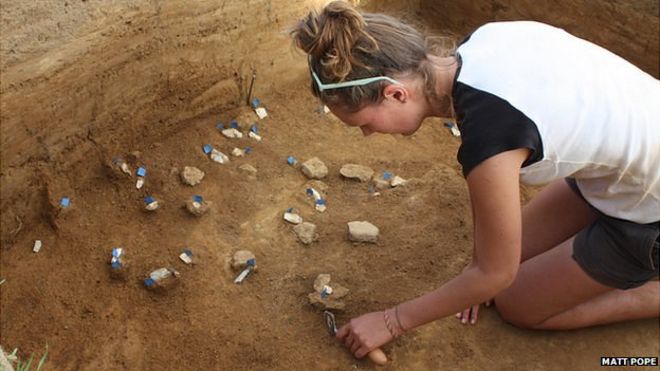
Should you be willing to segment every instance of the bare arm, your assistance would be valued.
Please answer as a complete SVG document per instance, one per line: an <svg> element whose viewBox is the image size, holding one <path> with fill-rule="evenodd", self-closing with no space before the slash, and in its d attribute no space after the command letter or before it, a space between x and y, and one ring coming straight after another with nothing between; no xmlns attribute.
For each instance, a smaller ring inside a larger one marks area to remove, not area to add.
<svg viewBox="0 0 660 371"><path fill-rule="evenodd" d="M486 160L471 171L467 178L473 211L475 243L472 263L459 275L432 292L400 304L397 311L401 326L407 330L457 312L490 299L513 282L519 265L521 250L521 210L519 196L519 169L528 154L528 149L519 149L501 153ZM356 357L361 358L370 351L390 341L394 335L388 330L384 312L372 312L353 319L339 329L336 335Z"/></svg>
<svg viewBox="0 0 660 371"><path fill-rule="evenodd" d="M518 149L501 153L488 159L471 171L467 178L474 218L474 240L475 244L473 262L459 275L434 291L399 305L399 313L402 326L407 330L457 312L490 299L513 282L519 265L521 249L521 211L519 195L519 168L528 155L528 149Z"/></svg>

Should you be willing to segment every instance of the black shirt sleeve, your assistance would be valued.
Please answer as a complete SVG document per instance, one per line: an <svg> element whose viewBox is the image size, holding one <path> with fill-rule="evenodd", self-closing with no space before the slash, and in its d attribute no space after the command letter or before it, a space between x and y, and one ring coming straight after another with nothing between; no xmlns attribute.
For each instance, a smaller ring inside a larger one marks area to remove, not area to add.
<svg viewBox="0 0 660 371"><path fill-rule="evenodd" d="M454 86L453 97L458 126L461 133L462 143L456 156L463 169L463 174L466 178L472 169L485 160L499 153L520 148L527 148L531 150L531 154L521 167L527 166L543 159L543 148L539 132L534 122L504 99L456 81Z"/></svg>

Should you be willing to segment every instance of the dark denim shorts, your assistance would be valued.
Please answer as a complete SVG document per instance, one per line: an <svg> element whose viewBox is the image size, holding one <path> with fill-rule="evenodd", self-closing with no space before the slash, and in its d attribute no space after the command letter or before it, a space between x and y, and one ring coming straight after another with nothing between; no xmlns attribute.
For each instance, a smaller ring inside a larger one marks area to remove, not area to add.
<svg viewBox="0 0 660 371"><path fill-rule="evenodd" d="M584 271L591 277L604 285L619 289L628 289L638 287L651 280L659 278L660 222L641 224L612 217L604 214L592 207L598 215L596 220L577 234L574 241L573 250L573 258ZM578 195L584 199L573 178L567 178L566 182Z"/></svg>

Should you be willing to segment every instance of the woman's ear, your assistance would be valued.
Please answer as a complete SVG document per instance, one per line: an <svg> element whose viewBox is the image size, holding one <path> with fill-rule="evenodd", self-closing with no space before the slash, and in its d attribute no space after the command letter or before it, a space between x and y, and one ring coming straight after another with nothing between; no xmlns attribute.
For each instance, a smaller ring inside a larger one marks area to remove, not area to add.
<svg viewBox="0 0 660 371"><path fill-rule="evenodd" d="M409 98L409 93L406 88L400 85L394 84L390 84L383 89L383 95L385 99L393 99L401 103L405 103Z"/></svg>

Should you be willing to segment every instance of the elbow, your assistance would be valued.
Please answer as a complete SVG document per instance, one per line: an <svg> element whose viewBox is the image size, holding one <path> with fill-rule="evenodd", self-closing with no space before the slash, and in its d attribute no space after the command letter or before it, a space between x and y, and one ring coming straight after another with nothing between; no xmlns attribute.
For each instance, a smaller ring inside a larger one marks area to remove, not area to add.
<svg viewBox="0 0 660 371"><path fill-rule="evenodd" d="M496 280L498 284L498 292L502 291L506 289L512 285L516 277L518 270L518 265L504 270L503 272L499 274Z"/></svg>
<svg viewBox="0 0 660 371"><path fill-rule="evenodd" d="M490 282L491 295L494 296L512 285L516 277L518 270L518 265L514 266L501 268L489 273L485 273L486 282Z"/></svg>

